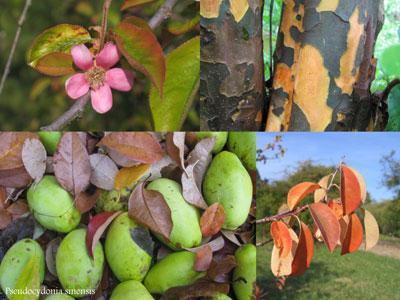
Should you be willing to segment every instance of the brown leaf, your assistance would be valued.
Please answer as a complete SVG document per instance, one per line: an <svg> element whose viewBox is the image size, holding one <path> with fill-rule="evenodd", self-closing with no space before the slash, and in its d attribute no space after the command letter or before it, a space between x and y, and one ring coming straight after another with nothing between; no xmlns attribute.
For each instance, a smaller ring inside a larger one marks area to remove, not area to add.
<svg viewBox="0 0 400 300"><path fill-rule="evenodd" d="M333 211L326 204L319 202L309 205L309 209L312 217L318 228L321 232L324 241L330 252L333 252L334 248L338 243L340 239L340 226L337 218Z"/></svg>
<svg viewBox="0 0 400 300"><path fill-rule="evenodd" d="M53 157L53 162L55 175L59 183L67 190L74 195L77 195L86 189L90 183L91 171L90 159L85 146L82 141L78 133L74 132L68 132L63 135L58 145L57 150Z"/></svg>
<svg viewBox="0 0 400 300"><path fill-rule="evenodd" d="M2 230L4 229L10 224L12 220L12 216L8 211L4 209L0 209L0 230Z"/></svg>
<svg viewBox="0 0 400 300"><path fill-rule="evenodd" d="M145 183L142 182L137 185L131 195L129 201L128 215L138 223L161 235L169 241L170 234L172 230L172 222L171 211L162 194L156 191L145 189Z"/></svg>
<svg viewBox="0 0 400 300"><path fill-rule="evenodd" d="M378 242L379 238L379 227L377 222L373 215L367 210L365 209L361 209L364 213L364 217L365 237L365 251L369 250L375 246Z"/></svg>
<svg viewBox="0 0 400 300"><path fill-rule="evenodd" d="M350 215L356 209L361 205L362 199L362 194L360 184L357 176L352 169L342 164L341 169L341 199L343 206L344 212L346 215Z"/></svg>
<svg viewBox="0 0 400 300"><path fill-rule="evenodd" d="M176 287L167 290L161 298L161 300L185 300L196 299L200 297L206 297L211 298L218 294L228 294L230 288L229 284L223 283L219 283L213 282L206 278L204 278L197 281L193 284L188 286Z"/></svg>
<svg viewBox="0 0 400 300"><path fill-rule="evenodd" d="M46 163L47 155L46 150L42 143L37 138L33 139L27 138L24 143L22 150L22 158L24 166L26 170L35 182L39 182L42 178L45 173L46 167Z"/></svg>
<svg viewBox="0 0 400 300"><path fill-rule="evenodd" d="M196 253L196 258L194 266L194 269L199 272L207 271L209 269L212 259L213 255L213 251L209 245L205 245L197 252Z"/></svg>
<svg viewBox="0 0 400 300"><path fill-rule="evenodd" d="M239 240L238 240L234 231L226 230L221 230L222 235L228 239L230 241L238 246L240 246L242 245Z"/></svg>
<svg viewBox="0 0 400 300"><path fill-rule="evenodd" d="M200 223L201 231L204 237L212 236L219 232L220 231L225 220L225 214L223 206L218 203L214 203L204 211L203 215L201 216Z"/></svg>
<svg viewBox="0 0 400 300"><path fill-rule="evenodd" d="M126 167L130 167L138 163L151 164L157 162L163 158L164 153L158 141L150 133L142 132L115 132L109 134L102 138L98 144L106 149L113 160L118 164Z"/></svg>
<svg viewBox="0 0 400 300"><path fill-rule="evenodd" d="M90 155L91 174L90 181L91 183L99 188L110 191L114 188L114 183L115 177L118 172L118 168L114 161L106 155L97 153Z"/></svg>
<svg viewBox="0 0 400 300"><path fill-rule="evenodd" d="M29 138L33 139L34 138L38 139L38 136L35 134L27 132L0 132L0 171L6 170L15 169L23 167L22 155L22 151L23 145L25 140Z"/></svg>
<svg viewBox="0 0 400 300"><path fill-rule="evenodd" d="M317 183L322 187L314 191L314 202L319 202L323 200L327 194L327 189L333 175L334 174L330 174L325 176Z"/></svg>
<svg viewBox="0 0 400 300"><path fill-rule="evenodd" d="M229 282L229 277L227 276L237 265L235 257L232 255L217 256L215 255L207 272L208 277L214 281L220 283L222 283Z"/></svg>
<svg viewBox="0 0 400 300"><path fill-rule="evenodd" d="M207 243L197 247L191 248L183 248L191 252L196 253L200 251L203 247L208 246L211 248L212 252L215 252L220 250L224 247L225 243L224 238L221 236L219 236L219 237Z"/></svg>
<svg viewBox="0 0 400 300"><path fill-rule="evenodd" d="M56 277L58 277L56 269L55 259L58 248L62 240L61 237L57 237L49 242L47 245L45 255L46 264L47 268L52 275Z"/></svg>
<svg viewBox="0 0 400 300"><path fill-rule="evenodd" d="M182 173L181 181L182 185L182 194L185 200L189 203L197 207L202 209L206 209L208 205L205 201L201 192L201 188L197 187L196 180L194 175L194 171L195 165L192 165L192 164L187 166L185 171L183 172Z"/></svg>
<svg viewBox="0 0 400 300"><path fill-rule="evenodd" d="M116 212L103 212L94 216L90 221L88 225L86 236L86 246L89 254L92 258L97 243L101 237L104 232L114 219L122 213L120 210Z"/></svg>
<svg viewBox="0 0 400 300"><path fill-rule="evenodd" d="M0 185L5 187L16 188L24 188L28 186L32 181L32 179L26 170L24 166L18 168L5 170L0 170Z"/></svg>
<svg viewBox="0 0 400 300"><path fill-rule="evenodd" d="M319 184L314 183L310 182L303 182L301 183L296 185L289 190L287 198L287 203L290 210L291 210L303 199L308 195L312 193L316 190L320 188Z"/></svg>
<svg viewBox="0 0 400 300"><path fill-rule="evenodd" d="M150 168L150 164L141 164L136 166L130 167L125 167L120 169L117 174L115 178L115 189L117 190L121 190L127 187L132 188L141 178L147 174Z"/></svg>
<svg viewBox="0 0 400 300"><path fill-rule="evenodd" d="M95 205L101 193L101 192L98 188L94 193L90 194L88 192L84 191L79 193L75 198L75 206L80 213L83 214L91 210Z"/></svg>
<svg viewBox="0 0 400 300"><path fill-rule="evenodd" d="M314 246L313 237L307 225L300 221L299 220L300 228L300 232L299 241L297 246L296 251L292 264L292 271L291 276L299 276L303 274L307 269L310 265L313 255L314 250Z"/></svg>
<svg viewBox="0 0 400 300"><path fill-rule="evenodd" d="M8 206L7 199L7 193L5 188L0 186L0 209L6 208Z"/></svg>
<svg viewBox="0 0 400 300"><path fill-rule="evenodd" d="M185 147L185 132L176 132L172 133L172 132L166 134L166 151L168 155L172 158L172 160L176 162L178 166L179 166L183 169L185 169L184 161Z"/></svg>
<svg viewBox="0 0 400 300"><path fill-rule="evenodd" d="M14 220L26 214L29 210L28 206L25 201L19 200L10 205L7 209L8 212L12 215L12 219Z"/></svg>

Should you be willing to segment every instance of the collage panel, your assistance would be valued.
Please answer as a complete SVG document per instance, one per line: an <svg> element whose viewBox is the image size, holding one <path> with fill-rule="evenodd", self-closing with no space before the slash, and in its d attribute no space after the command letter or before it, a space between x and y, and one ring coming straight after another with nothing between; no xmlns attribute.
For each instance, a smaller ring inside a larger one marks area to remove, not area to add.
<svg viewBox="0 0 400 300"><path fill-rule="evenodd" d="M166 133L144 132L42 132L1 132L0 138L0 299L113 299L147 300L154 299L252 299L256 280L255 211L255 155L256 133L198 132L172 132Z"/></svg>
<svg viewBox="0 0 400 300"><path fill-rule="evenodd" d="M257 133L257 283L262 299L397 299L400 276L397 270L400 266L400 204L399 200L400 182L399 133Z"/></svg>
<svg viewBox="0 0 400 300"><path fill-rule="evenodd" d="M1 71L0 92L0 130L46 131L72 130L93 131L111 130L116 131L199 131L199 63L200 43L198 23L199 19L199 2L191 0L103 0L39 0L11 0L0 2L0 67Z"/></svg>

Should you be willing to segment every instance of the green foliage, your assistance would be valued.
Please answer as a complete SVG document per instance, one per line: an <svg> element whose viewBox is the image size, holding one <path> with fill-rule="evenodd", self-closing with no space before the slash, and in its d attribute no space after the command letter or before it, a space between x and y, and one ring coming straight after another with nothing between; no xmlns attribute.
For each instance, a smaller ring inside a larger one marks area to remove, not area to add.
<svg viewBox="0 0 400 300"><path fill-rule="evenodd" d="M180 130L182 124L186 117L188 111L195 97L199 82L200 64L200 39L197 37L188 41L167 55L166 61L167 69L166 78L163 89L163 94L161 97L155 88L151 88L150 93L150 105L153 117L155 131L173 131Z"/></svg>
<svg viewBox="0 0 400 300"><path fill-rule="evenodd" d="M380 231L383 234L391 236L400 237L400 200L395 200L391 201L387 201L380 203L372 203L366 207L375 217L378 223Z"/></svg>

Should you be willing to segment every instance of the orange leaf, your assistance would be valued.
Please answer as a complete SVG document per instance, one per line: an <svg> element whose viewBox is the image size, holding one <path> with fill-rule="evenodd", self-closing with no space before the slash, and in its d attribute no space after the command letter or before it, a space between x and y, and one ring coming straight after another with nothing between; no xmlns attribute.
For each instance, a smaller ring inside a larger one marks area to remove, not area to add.
<svg viewBox="0 0 400 300"><path fill-rule="evenodd" d="M352 169L342 164L341 169L341 200L343 204L344 212L346 215L350 215L356 209L360 206L362 198L361 190L358 178L356 174L354 173Z"/></svg>
<svg viewBox="0 0 400 300"><path fill-rule="evenodd" d="M348 166L346 167L351 170L355 175L357 178L358 182L360 186L361 196L361 201L364 203L366 199L367 193L366 184L364 178L359 172L352 168Z"/></svg>
<svg viewBox="0 0 400 300"><path fill-rule="evenodd" d="M274 221L276 222L272 222L270 230L271 234L272 237L274 241L274 245L279 249L279 254L280 258L284 258L288 256L291 250L292 244L292 239L290 235L289 230L287 226L284 222L280 221Z"/></svg>
<svg viewBox="0 0 400 300"><path fill-rule="evenodd" d="M335 215L338 220L342 218L343 214L343 208L342 204L338 203L333 200L331 200L327 203L330 209L333 210L333 211Z"/></svg>
<svg viewBox="0 0 400 300"><path fill-rule="evenodd" d="M309 182L305 182L298 184L290 189L288 193L287 200L288 205L291 210L303 199L308 195L316 190L320 188L320 185L315 183Z"/></svg>
<svg viewBox="0 0 400 300"><path fill-rule="evenodd" d="M115 189L120 191L124 188L128 187L130 188L134 186L140 178L141 178L146 174L150 167L150 165L148 164L142 164L137 166L129 167L125 167L120 169L117 174L115 178L115 184L114 182Z"/></svg>
<svg viewBox="0 0 400 300"><path fill-rule="evenodd" d="M271 270L273 274L277 277L286 276L290 275L292 271L292 266L293 258L294 258L298 243L299 240L296 234L293 230L294 229L289 229L290 236L292 242L291 251L288 256L284 258L280 257L279 250L274 244L271 257Z"/></svg>
<svg viewBox="0 0 400 300"><path fill-rule="evenodd" d="M325 176L317 183L322 187L314 191L314 202L318 202L322 201L325 197L327 193L327 189L331 179L332 175L333 174L330 174Z"/></svg>
<svg viewBox="0 0 400 300"><path fill-rule="evenodd" d="M307 225L300 221L300 228L301 226L299 241L294 258L292 264L292 271L291 276L298 276L304 274L304 273L310 265L313 255L314 249L314 245L313 238L311 232L307 226Z"/></svg>
<svg viewBox="0 0 400 300"><path fill-rule="evenodd" d="M223 206L218 203L214 203L214 204L207 208L201 217L200 222L201 231L204 237L211 236L219 232L220 231L225 220L225 214Z"/></svg>
<svg viewBox="0 0 400 300"><path fill-rule="evenodd" d="M340 236L340 226L338 221L333 211L324 203L318 202L319 203L314 203L309 206L310 212L312 216L314 221L317 225L321 232L323 239L329 250L331 252L333 251L339 240Z"/></svg>
<svg viewBox="0 0 400 300"><path fill-rule="evenodd" d="M349 216L349 221L344 239L342 243L342 248L341 255L342 255L356 251L360 246L362 242L363 236L363 228L358 216L354 213Z"/></svg>
<svg viewBox="0 0 400 300"><path fill-rule="evenodd" d="M368 250L374 247L377 243L379 239L379 227L376 220L372 214L368 211L364 209L363 208L364 213L364 217L365 237L365 250Z"/></svg>

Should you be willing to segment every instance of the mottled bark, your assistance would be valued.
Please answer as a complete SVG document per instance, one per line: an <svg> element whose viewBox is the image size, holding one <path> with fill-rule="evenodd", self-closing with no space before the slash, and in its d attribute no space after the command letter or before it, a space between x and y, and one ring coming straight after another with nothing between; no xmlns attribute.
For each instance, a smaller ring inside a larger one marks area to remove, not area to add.
<svg viewBox="0 0 400 300"><path fill-rule="evenodd" d="M262 31L262 0L201 0L201 83L200 87L201 109L201 130L259 130L261 125L263 100L264 94Z"/></svg>
<svg viewBox="0 0 400 300"><path fill-rule="evenodd" d="M383 0L286 0L282 9L282 16L275 55L275 68L271 98L266 127L266 131L331 131L366 130L371 126L377 105L368 90L374 77L376 61L373 56L373 51L376 39L383 22Z"/></svg>

